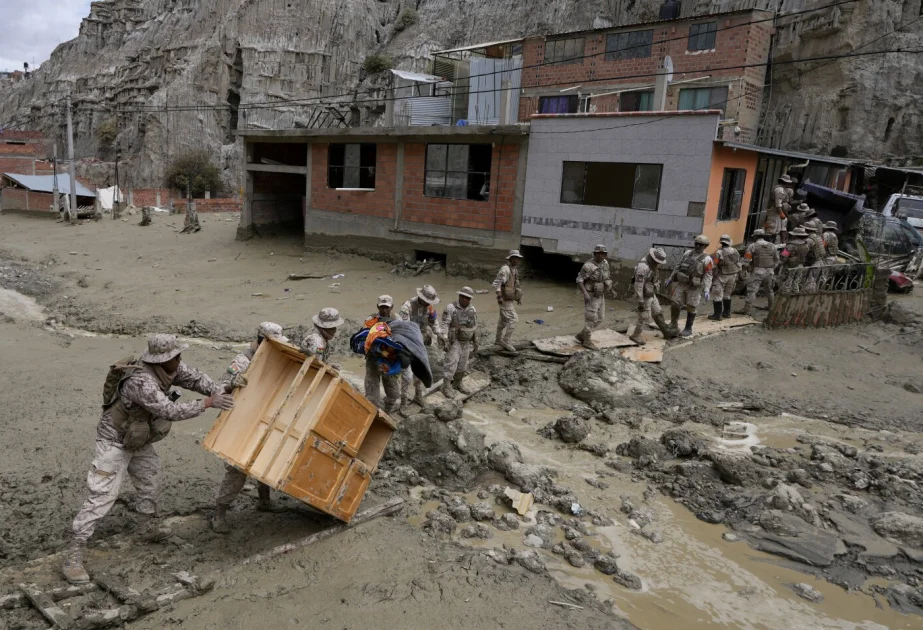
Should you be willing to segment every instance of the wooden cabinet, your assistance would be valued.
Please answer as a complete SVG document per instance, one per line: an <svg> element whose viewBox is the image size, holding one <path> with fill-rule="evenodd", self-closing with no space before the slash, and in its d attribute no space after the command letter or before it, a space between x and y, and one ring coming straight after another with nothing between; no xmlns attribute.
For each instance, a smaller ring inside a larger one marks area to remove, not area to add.
<svg viewBox="0 0 923 630"><path fill-rule="evenodd" d="M391 418L343 380L337 371L316 358L308 360L293 346L266 338L260 346L246 372L248 385L234 391L235 408L220 414L203 442L204 448L253 478L346 522L355 514L395 427Z"/></svg>

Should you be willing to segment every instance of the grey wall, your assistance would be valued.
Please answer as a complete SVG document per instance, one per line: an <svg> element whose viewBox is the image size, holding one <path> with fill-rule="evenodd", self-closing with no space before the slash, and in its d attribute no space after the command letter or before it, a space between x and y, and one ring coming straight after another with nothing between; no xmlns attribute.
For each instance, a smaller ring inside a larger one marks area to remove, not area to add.
<svg viewBox="0 0 923 630"><path fill-rule="evenodd" d="M616 117L596 116L532 119L525 188L522 234L526 244L537 244L533 239L540 239L546 251L585 255L599 242L608 246L611 260L621 259L630 262L640 259L653 244L687 245L703 228L703 217L687 216L690 202L706 203L713 145L716 135L718 116L713 114L667 116L661 115ZM657 211L649 211L560 203L560 196L564 161L630 162L663 164L660 194Z"/></svg>

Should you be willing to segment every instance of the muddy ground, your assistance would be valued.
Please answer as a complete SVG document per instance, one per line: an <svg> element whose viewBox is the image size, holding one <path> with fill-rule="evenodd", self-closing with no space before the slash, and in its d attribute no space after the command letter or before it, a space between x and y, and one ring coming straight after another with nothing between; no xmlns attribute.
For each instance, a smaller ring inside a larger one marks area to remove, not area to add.
<svg viewBox="0 0 923 630"><path fill-rule="evenodd" d="M173 584L176 570L216 577L215 590L142 617L137 627L244 628L312 623L332 627L484 628L741 627L919 628L923 591L923 500L921 334L914 316L905 323L875 323L822 331L769 331L754 327L705 338L670 351L661 365L632 365L608 354L574 359L566 366L502 357L482 358L477 368L491 376L493 386L472 397L463 408L406 417L365 505L399 495L407 501L403 511L279 558L241 567L242 559L322 529L331 523L288 499L282 515L251 510L253 489L236 503L233 534L218 537L206 526L222 465L199 446L216 413L179 424L159 447L167 475L161 510L174 524L176 536L160 546L133 544L130 487L97 532L87 560L89 570L153 592ZM271 319L294 331L322 306L337 306L353 324L373 311L373 296L388 291L400 303L425 280L445 294L464 284L487 290L487 282L434 274L408 279L390 274L391 265L333 253L304 254L297 237L234 242L234 218L206 215L201 234L177 235L178 220L158 217L149 229L114 220L71 227L29 218L0 216L0 376L3 419L0 425L0 597L25 580L49 588L64 585L55 573L69 522L82 499L105 369L112 360L141 351L147 333L166 330L194 338L185 360L217 376L261 320ZM580 303L573 285L534 279L528 284L517 337L531 339L579 330ZM526 518L515 518L502 496L507 486L533 492L538 502ZM0 611L0 628L47 628L34 609ZM113 605L98 593L61 602L74 614ZM588 395L575 385L586 372L601 376L599 394ZM610 304L609 324L617 328L632 317L623 304ZM489 328L497 308L488 295L474 301ZM286 281L288 273L326 274L324 279ZM344 368L360 375L361 362L349 357ZM923 312L918 298L901 299L901 304Z"/></svg>

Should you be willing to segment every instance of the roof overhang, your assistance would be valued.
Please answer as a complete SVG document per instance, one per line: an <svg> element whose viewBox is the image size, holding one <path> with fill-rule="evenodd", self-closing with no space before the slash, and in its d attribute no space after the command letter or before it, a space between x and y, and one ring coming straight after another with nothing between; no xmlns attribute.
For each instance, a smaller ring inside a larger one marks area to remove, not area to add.
<svg viewBox="0 0 923 630"><path fill-rule="evenodd" d="M857 163L853 160L812 154L799 152L776 149L732 141L715 141L726 147L736 150L746 150L766 155L770 155L798 160L816 162L846 166L850 166Z"/></svg>
<svg viewBox="0 0 923 630"><path fill-rule="evenodd" d="M486 138L492 136L517 137L527 137L531 128L528 124L512 125L417 126L341 128L332 129L238 130L236 134L248 141L265 142L304 142L313 139L321 139L345 141L351 139L373 139L385 141L397 141L409 139L423 139L430 142L436 142L440 139Z"/></svg>
<svg viewBox="0 0 923 630"><path fill-rule="evenodd" d="M523 38L516 38L518 39L503 40L478 44L440 51L434 51L432 55L441 55L462 52L471 51L495 46L518 43L523 41Z"/></svg>

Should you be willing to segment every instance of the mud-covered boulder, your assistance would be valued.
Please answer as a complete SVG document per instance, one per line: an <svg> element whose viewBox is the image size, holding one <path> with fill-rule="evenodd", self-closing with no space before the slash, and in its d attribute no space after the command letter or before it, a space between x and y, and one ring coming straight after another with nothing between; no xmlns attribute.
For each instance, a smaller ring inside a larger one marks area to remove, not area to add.
<svg viewBox="0 0 923 630"><path fill-rule="evenodd" d="M490 468L504 475L513 463L522 463L523 461L519 447L515 443L508 441L500 441L490 445L487 450L487 460Z"/></svg>
<svg viewBox="0 0 923 630"><path fill-rule="evenodd" d="M653 395L659 388L658 384L649 377L643 368L619 355L616 350L605 350L597 352L582 352L577 354L566 363L558 376L559 385L571 395L589 404L595 403L613 406L620 404L627 397Z"/></svg>
<svg viewBox="0 0 923 630"><path fill-rule="evenodd" d="M666 459L667 454L667 450L659 443L643 436L633 436L628 443L620 443L616 448L616 454L631 457L637 459L644 457L652 458L658 460Z"/></svg>
<svg viewBox="0 0 923 630"><path fill-rule="evenodd" d="M392 437L385 454L386 459L411 466L423 476L438 485L454 490L469 489L475 477L487 469L487 459L485 455L484 434L463 420L456 420L445 423L437 421L433 414L416 414L401 422Z"/></svg>
<svg viewBox="0 0 923 630"><path fill-rule="evenodd" d="M740 454L721 451L711 451L708 455L723 482L734 485L743 486L758 485L764 474L763 469L750 458L749 454Z"/></svg>
<svg viewBox="0 0 923 630"><path fill-rule="evenodd" d="M923 549L923 518L918 517L899 512L885 512L875 518L871 521L872 528L880 535L895 542L919 549Z"/></svg>
<svg viewBox="0 0 923 630"><path fill-rule="evenodd" d="M590 426L587 421L577 416L566 416L557 419L552 426L555 433L563 442L573 444L581 442L590 434Z"/></svg>
<svg viewBox="0 0 923 630"><path fill-rule="evenodd" d="M703 455L706 451L706 443L700 436L686 429L671 429L666 431L661 435L660 440L661 445L667 449L671 457L689 457Z"/></svg>

